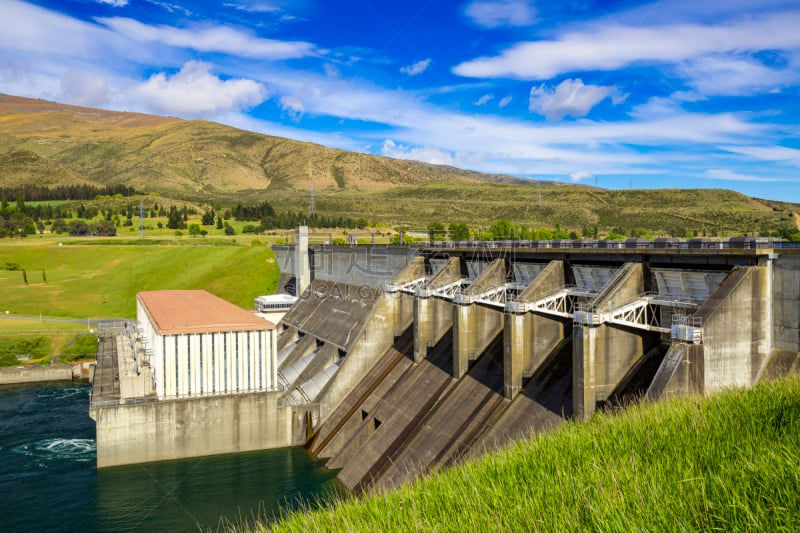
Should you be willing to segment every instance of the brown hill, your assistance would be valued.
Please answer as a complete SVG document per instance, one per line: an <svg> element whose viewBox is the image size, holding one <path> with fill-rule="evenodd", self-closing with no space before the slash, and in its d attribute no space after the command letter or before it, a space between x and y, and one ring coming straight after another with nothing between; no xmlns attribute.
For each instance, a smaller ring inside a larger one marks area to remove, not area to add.
<svg viewBox="0 0 800 533"><path fill-rule="evenodd" d="M21 157L14 172L0 174L0 186L12 187L28 183L30 176L45 170L45 163L61 170L57 184L69 179L89 181L101 185L126 184L144 191L202 200L214 197L233 197L241 191L257 191L267 189L310 189L312 180L316 190L351 190L370 191L437 183L469 184L509 182L524 183L528 181L506 176L485 174L448 167L337 150L313 144L248 132L215 123L85 108L0 94L0 154L26 153L32 165L26 173Z"/></svg>
<svg viewBox="0 0 800 533"><path fill-rule="evenodd" d="M0 187L13 188L28 184L126 184L147 193L161 193L160 202L168 205L168 199L187 200L197 204L269 201L280 211L308 211L311 180L314 184L317 214L330 217L366 218L370 222L422 229L428 222L463 222L480 231L498 218L533 227L556 227L578 231L597 228L601 235L615 229L627 233L644 230L655 235L711 235L792 233L800 226L800 210L797 205L755 199L727 190L649 190L611 191L591 187L543 182L540 193L531 180L485 174L449 167L343 151L312 144L248 132L215 123L78 107L0 94Z"/></svg>

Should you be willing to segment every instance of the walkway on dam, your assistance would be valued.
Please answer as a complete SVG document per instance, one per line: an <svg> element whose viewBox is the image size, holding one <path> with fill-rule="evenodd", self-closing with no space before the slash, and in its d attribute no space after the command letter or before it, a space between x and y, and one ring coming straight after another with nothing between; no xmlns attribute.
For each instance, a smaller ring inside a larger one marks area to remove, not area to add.
<svg viewBox="0 0 800 533"><path fill-rule="evenodd" d="M120 386L118 360L116 349L116 344L115 335L111 334L103 334L98 338L97 359L92 389L91 402L93 406L119 402L120 398Z"/></svg>

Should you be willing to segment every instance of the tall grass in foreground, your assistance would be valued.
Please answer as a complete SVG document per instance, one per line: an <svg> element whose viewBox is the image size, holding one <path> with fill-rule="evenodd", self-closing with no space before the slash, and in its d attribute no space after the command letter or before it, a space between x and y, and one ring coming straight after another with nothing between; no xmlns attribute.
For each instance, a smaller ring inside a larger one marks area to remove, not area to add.
<svg viewBox="0 0 800 533"><path fill-rule="evenodd" d="M631 407L619 413L598 415L585 424L569 423L550 434L521 442L510 448L403 487L394 492L332 502L327 509L291 514L278 523L256 525L257 530L292 531L558 531L581 530L604 531L800 531L800 376L795 375L777 382L762 384L749 391L731 390L709 398L693 398Z"/></svg>

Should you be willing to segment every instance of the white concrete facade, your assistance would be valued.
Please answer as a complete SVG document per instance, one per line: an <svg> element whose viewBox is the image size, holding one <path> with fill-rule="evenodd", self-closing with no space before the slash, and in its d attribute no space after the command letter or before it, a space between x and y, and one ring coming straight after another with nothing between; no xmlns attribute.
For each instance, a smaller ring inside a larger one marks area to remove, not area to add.
<svg viewBox="0 0 800 533"><path fill-rule="evenodd" d="M137 320L152 354L150 364L154 372L157 396L161 399L272 391L277 390L277 335L274 329L266 329L238 331L210 331L162 334L151 320L142 302L137 300Z"/></svg>

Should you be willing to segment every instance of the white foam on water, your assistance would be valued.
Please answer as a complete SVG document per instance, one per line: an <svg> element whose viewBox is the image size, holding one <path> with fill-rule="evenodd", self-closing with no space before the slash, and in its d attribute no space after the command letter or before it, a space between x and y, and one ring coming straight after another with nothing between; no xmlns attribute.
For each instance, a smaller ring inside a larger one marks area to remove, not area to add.
<svg viewBox="0 0 800 533"><path fill-rule="evenodd" d="M35 456L41 459L70 459L78 461L86 461L91 460L96 449L96 442L92 439L69 439L57 438L55 439L47 439L37 442L19 445L12 450L13 452L32 457Z"/></svg>

